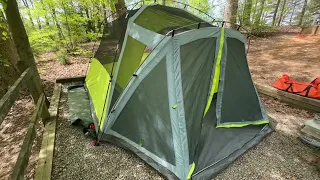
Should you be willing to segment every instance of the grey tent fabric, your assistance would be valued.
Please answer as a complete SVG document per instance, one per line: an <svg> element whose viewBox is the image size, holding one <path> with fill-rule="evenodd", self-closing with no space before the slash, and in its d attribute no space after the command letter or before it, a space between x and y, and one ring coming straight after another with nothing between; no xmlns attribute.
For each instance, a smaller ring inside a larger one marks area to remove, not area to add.
<svg viewBox="0 0 320 180"><path fill-rule="evenodd" d="M113 34L115 38L105 39L121 39L115 64L109 58L115 49L106 49L103 41L95 57L100 61L95 61L95 67L89 69L90 75L86 81L88 90L92 116L97 116L101 117L96 130L98 134L98 140L111 142L132 151L167 178L172 179L210 179L252 147L257 144L268 134L272 131L268 125L268 121L251 78L245 52L245 37L235 30L213 26L185 10L159 5L148 5L140 8L130 15L120 18L119 22L125 25L123 36L119 35L120 29L116 28ZM214 94L212 88L215 82L219 82L218 92ZM211 101L211 106L204 116L205 108ZM96 107L107 109L98 109L103 115L96 113ZM97 86L101 83L108 83L109 86ZM97 95L105 92L107 88L106 97ZM228 128L218 126L225 125L236 125ZM101 90L95 92L94 87ZM212 101L208 98L213 95ZM114 67L112 73L110 67ZM96 126L98 121L94 119Z"/></svg>
<svg viewBox="0 0 320 180"><path fill-rule="evenodd" d="M218 94L218 106L217 111L218 125L225 123L227 124L238 123L248 123L260 120L263 120L263 114L260 107L260 102L256 92L254 86L248 66L247 61L245 49L245 45L239 40L235 38L231 38L227 37L226 40L226 51L225 58L221 61L223 61L222 72L220 78L220 83L219 85L222 93Z"/></svg>
<svg viewBox="0 0 320 180"><path fill-rule="evenodd" d="M216 38L207 38L205 39L201 39L182 45L180 49L181 67L181 77L183 94L185 115L186 121L187 131L189 150L189 161L193 162L193 158L197 145L200 136L201 128L201 123L205 107L207 99L208 89L215 56Z"/></svg>
<svg viewBox="0 0 320 180"><path fill-rule="evenodd" d="M248 126L240 128L216 128L217 121L216 112L216 104L217 100L215 96L212 102L212 105L203 120L202 126L201 137L197 148L197 152L195 156L195 161L197 165L192 179L198 180L203 179L209 179L213 177L228 165L234 160L256 144L264 137L272 131L268 125Z"/></svg>
<svg viewBox="0 0 320 180"><path fill-rule="evenodd" d="M197 25L199 22L203 22L202 26L210 27L214 26L193 15L184 10L166 6L156 5L152 5L154 6L148 6L134 22L138 25L139 25L149 30L160 33L165 34L169 31L167 30L177 29L177 28L195 24Z"/></svg>
<svg viewBox="0 0 320 180"><path fill-rule="evenodd" d="M133 141L158 156L161 157L171 164L175 165L175 160L174 153L172 132L169 112L168 93L166 71L166 59L164 58L150 73L140 84L129 100L114 124L111 128L113 130Z"/></svg>

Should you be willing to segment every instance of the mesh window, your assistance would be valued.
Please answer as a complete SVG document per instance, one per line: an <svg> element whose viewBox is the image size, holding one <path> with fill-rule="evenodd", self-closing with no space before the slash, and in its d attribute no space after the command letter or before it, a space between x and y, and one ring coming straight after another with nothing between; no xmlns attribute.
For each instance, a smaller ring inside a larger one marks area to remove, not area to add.
<svg viewBox="0 0 320 180"><path fill-rule="evenodd" d="M218 123L225 123L253 121L262 120L262 115L259 100L255 90L248 66L245 51L245 46L242 42L237 39L233 38L226 38L227 48L227 57L225 67L225 74L222 78L222 82L223 90L222 95L218 95L218 100L221 105L220 113L220 117L218 113ZM219 101L219 96L222 98Z"/></svg>
<svg viewBox="0 0 320 180"><path fill-rule="evenodd" d="M115 89L111 100L111 105L110 107L111 109L118 98L129 81L133 74L139 66L144 53L145 45L139 41L129 36L128 36L126 44L121 62L118 73L115 85Z"/></svg>
<svg viewBox="0 0 320 180"><path fill-rule="evenodd" d="M171 123L169 111L168 89L167 82L166 62L165 57L146 77L137 88L127 103L111 129L131 140L161 158L174 165L175 161Z"/></svg>
<svg viewBox="0 0 320 180"><path fill-rule="evenodd" d="M203 20L181 9L165 6L157 5L153 5L155 6L150 6L145 9L138 17L134 22L138 25L143 27L154 32L157 32L162 34L166 34L170 30L196 23L201 22L203 22ZM202 26L212 26L207 23Z"/></svg>
<svg viewBox="0 0 320 180"><path fill-rule="evenodd" d="M195 152L196 147L200 136L202 119L207 100L213 66L215 57L216 43L216 38L207 38L205 39L200 39L181 46L180 54L181 58L181 73L183 93L184 103L185 116L186 120L187 130L189 149L189 158L192 163Z"/></svg>
<svg viewBox="0 0 320 180"><path fill-rule="evenodd" d="M117 62L121 48L122 44L123 44L124 36L127 26L128 19L126 19L126 13L124 13L118 18L104 24L103 29L102 35L99 47L95 53L94 58L98 60L107 70L110 75L111 75L111 71L114 60ZM133 16L137 11L138 10L129 10L131 11L127 11L129 17ZM114 58L116 53L118 41L120 43L119 46L118 54L117 55L115 60ZM116 63L115 66L116 68Z"/></svg>

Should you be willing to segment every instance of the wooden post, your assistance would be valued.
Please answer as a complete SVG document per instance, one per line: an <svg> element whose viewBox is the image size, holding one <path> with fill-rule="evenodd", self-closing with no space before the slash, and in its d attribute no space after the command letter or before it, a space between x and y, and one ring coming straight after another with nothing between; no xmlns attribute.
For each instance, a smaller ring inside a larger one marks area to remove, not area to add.
<svg viewBox="0 0 320 180"><path fill-rule="evenodd" d="M44 93L43 89L42 88L39 74L37 70L35 61L31 47L29 42L28 37L21 18L16 0L8 0L7 2L7 6L5 10L5 12L10 31L20 59L17 64L18 68L21 73L26 69L29 67L33 68L35 72L31 80L27 84L27 86L32 96L35 103L39 100L40 94ZM45 101L48 106L49 102L45 96Z"/></svg>

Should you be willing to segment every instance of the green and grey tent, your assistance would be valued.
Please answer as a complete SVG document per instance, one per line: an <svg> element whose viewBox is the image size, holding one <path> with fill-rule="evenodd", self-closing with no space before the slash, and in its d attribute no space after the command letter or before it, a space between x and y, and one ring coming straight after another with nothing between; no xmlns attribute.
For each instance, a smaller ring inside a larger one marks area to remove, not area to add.
<svg viewBox="0 0 320 180"><path fill-rule="evenodd" d="M90 99L91 111L100 140L105 140L131 150L142 159L169 179L208 179L216 175L246 151L258 143L268 134L272 131L268 124L268 118L261 104L251 77L247 62L245 46L246 38L238 31L227 28L214 26L198 17L182 9L158 5L145 5L136 10L130 11L113 22L113 26L105 27L104 36L95 56L92 60L86 79L85 84ZM109 48L117 43L120 38L120 43L115 48Z"/></svg>

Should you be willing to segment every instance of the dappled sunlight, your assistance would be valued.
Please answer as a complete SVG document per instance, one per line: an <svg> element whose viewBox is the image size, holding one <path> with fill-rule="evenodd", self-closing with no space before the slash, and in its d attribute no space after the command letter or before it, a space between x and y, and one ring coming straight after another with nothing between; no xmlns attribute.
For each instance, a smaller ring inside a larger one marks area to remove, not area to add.
<svg viewBox="0 0 320 180"><path fill-rule="evenodd" d="M20 152L23 141L26 134L27 129L29 126L30 119L34 109L33 100L29 97L21 96L15 103L11 110L5 119L2 123L0 129L0 142L1 146L0 151L0 157L1 161L0 164L0 179L9 179L18 156ZM38 125L36 138L34 142L32 151L29 160L29 164L26 170L26 174L25 175L26 179L31 179L34 174L34 168L36 164L38 156L38 151L40 150L42 131L42 125ZM41 124L41 122L38 123Z"/></svg>

